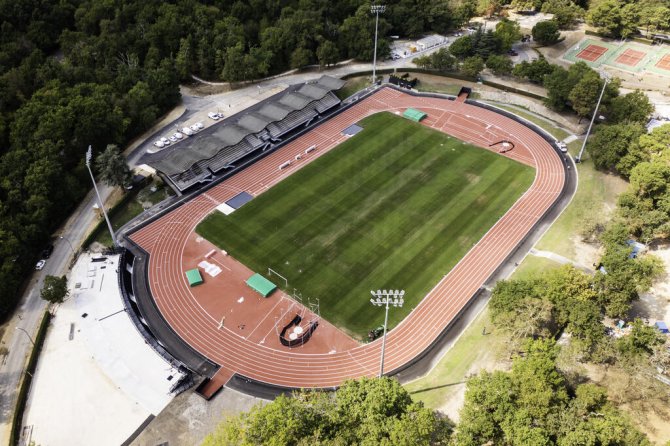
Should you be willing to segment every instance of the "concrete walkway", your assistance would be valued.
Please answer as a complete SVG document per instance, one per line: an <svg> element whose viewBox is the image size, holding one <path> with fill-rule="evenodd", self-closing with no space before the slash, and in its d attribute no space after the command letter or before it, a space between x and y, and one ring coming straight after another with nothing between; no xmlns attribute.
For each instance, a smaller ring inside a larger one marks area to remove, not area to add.
<svg viewBox="0 0 670 446"><path fill-rule="evenodd" d="M51 446L104 445L116 446L127 440L144 421L160 413L172 399L170 389L182 375L153 350L139 333L124 310L116 279L118 256L110 257L104 262L92 262L89 255L83 254L70 274L70 297L58 308L50 326L34 377L26 406L20 445L38 444Z"/></svg>
<svg viewBox="0 0 670 446"><path fill-rule="evenodd" d="M538 250L534 248L530 250L529 254L539 257L547 258L558 263L562 265L567 264L571 264L576 268L590 274L594 274L596 272L594 270L579 263L573 260L553 252L547 251Z"/></svg>

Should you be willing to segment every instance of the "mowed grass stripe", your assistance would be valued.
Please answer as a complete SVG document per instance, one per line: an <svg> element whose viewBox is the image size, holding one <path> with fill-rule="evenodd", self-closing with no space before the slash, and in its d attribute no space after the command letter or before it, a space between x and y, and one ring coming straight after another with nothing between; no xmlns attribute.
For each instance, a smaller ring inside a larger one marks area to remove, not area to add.
<svg viewBox="0 0 670 446"><path fill-rule="evenodd" d="M535 171L528 167L388 113L380 113L362 120L363 131L286 179L229 216L216 212L206 218L197 228L197 232L254 270L266 275L269 266L289 279L289 290L298 289L304 298L319 299L322 316L359 338L364 338L369 330L383 323L383 312L369 304L370 289L391 288L406 289L405 307L390 311L390 325L394 326L408 314L437 282L445 275L532 183Z"/></svg>

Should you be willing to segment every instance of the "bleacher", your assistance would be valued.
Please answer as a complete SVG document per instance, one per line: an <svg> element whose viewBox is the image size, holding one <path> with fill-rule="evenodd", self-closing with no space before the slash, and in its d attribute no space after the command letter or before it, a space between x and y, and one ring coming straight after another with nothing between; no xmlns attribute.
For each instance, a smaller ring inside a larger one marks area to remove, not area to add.
<svg viewBox="0 0 670 446"><path fill-rule="evenodd" d="M326 75L317 80L293 89L279 98L269 101L242 116L233 122L222 122L211 129L206 129L172 147L151 155L146 162L167 177L179 191L183 191L199 183L211 180L213 173L219 173L237 161L255 151L266 148L284 135L306 124L310 123L321 114L340 104L340 99L332 92L344 86L344 81Z"/></svg>
<svg viewBox="0 0 670 446"><path fill-rule="evenodd" d="M213 158L207 161L209 168L215 173L219 172L248 154L255 150L255 148L245 140L233 146L224 148Z"/></svg>
<svg viewBox="0 0 670 446"><path fill-rule="evenodd" d="M320 114L325 112L329 110L340 103L340 99L336 95L330 92L317 102L315 107L316 111Z"/></svg>
<svg viewBox="0 0 670 446"><path fill-rule="evenodd" d="M289 114L285 118L280 121L272 123L267 126L267 129L272 137L276 139L282 135L314 119L319 114L311 107L309 107L304 109L295 111Z"/></svg>

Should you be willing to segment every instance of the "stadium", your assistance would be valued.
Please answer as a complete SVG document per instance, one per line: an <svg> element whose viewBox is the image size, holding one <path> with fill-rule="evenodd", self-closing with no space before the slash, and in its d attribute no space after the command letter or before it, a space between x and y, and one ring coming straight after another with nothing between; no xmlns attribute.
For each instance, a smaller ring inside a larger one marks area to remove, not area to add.
<svg viewBox="0 0 670 446"><path fill-rule="evenodd" d="M181 195L175 202L125 234L121 287L137 326L157 350L187 372L207 378L198 390L208 398L224 385L235 386L257 393L295 388L335 388L346 379L379 374L383 340L370 333L383 323L384 312L370 304L370 292L391 293L390 287L404 290L404 306L390 310L383 369L388 376L426 367L426 362L439 353L446 333L512 260L528 249L536 236L547 228L571 198L576 182L570 160L563 157L551 136L512 115L468 99L467 88L458 97L417 93L389 85L367 90L342 103L333 92L342 86L342 81L324 76L316 82L295 86L213 127L210 131L146 160Z"/></svg>

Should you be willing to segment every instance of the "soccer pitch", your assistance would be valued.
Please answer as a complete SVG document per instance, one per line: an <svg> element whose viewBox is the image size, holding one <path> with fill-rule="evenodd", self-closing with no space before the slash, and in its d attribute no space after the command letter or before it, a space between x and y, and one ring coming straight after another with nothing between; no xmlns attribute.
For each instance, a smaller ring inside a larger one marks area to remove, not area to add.
<svg viewBox="0 0 670 446"><path fill-rule="evenodd" d="M358 339L364 339L369 330L383 324L384 311L370 304L370 290L394 288L406 290L404 307L389 311L389 328L393 327L406 316L437 283L531 185L535 173L534 169L389 113L379 113L359 122L364 130L254 199L230 215L214 212L198 225L197 232L255 271L267 276L268 266L289 279L289 294L295 287L305 299L319 299L322 316ZM285 284L276 277L271 277L281 288Z"/></svg>

